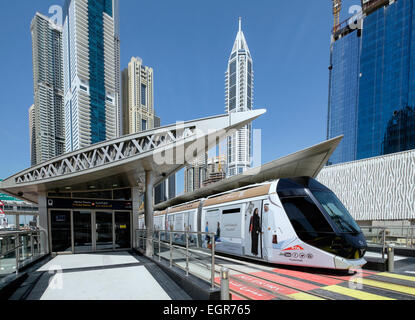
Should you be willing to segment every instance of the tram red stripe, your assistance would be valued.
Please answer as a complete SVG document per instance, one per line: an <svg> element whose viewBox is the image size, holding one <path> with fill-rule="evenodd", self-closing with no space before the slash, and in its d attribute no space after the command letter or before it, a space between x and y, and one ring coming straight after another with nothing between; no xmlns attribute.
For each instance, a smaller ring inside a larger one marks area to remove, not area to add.
<svg viewBox="0 0 415 320"><path fill-rule="evenodd" d="M241 297L244 296L254 300L271 300L277 297L276 296L242 283L238 282L234 277L245 276L243 275L232 275L229 281L229 288L234 291L239 293L243 296L239 296L236 294L232 294L232 300L246 300L246 298ZM220 278L215 278L215 283L220 284ZM296 291L292 291L294 292L289 293L296 293ZM249 282L246 278L245 281ZM250 278L254 279L251 276Z"/></svg>
<svg viewBox="0 0 415 320"><path fill-rule="evenodd" d="M253 275L272 281L282 284L284 284L295 288L296 289L304 291L309 291L320 288L320 286L304 282L298 280L294 280L283 276L276 275L266 272L255 272L257 273L252 273Z"/></svg>
<svg viewBox="0 0 415 320"><path fill-rule="evenodd" d="M236 275L232 276L232 277L240 279L244 281L260 287L274 292L277 294L287 295L291 294L298 293L298 291L293 289L288 288L274 283L272 283L263 279L259 279L245 274L238 274L240 275Z"/></svg>
<svg viewBox="0 0 415 320"><path fill-rule="evenodd" d="M331 285L336 285L342 282L341 280L330 278L315 274L304 272L291 270L283 269L274 269L273 271L277 273L283 274L301 279L312 281L321 284L322 286Z"/></svg>
<svg viewBox="0 0 415 320"><path fill-rule="evenodd" d="M239 293L251 299L256 300L271 300L275 298L276 298L276 296L257 289L244 284L239 282L232 279L230 279L229 283L229 287L230 289Z"/></svg>
<svg viewBox="0 0 415 320"><path fill-rule="evenodd" d="M379 272L364 270L362 270L363 274L373 275L377 275ZM352 271L358 272L360 270L354 269Z"/></svg>

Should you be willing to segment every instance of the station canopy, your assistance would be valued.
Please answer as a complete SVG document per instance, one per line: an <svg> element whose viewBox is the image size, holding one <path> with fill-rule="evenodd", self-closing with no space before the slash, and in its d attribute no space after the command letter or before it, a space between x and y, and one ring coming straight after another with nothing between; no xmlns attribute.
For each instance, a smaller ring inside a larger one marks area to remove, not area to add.
<svg viewBox="0 0 415 320"><path fill-rule="evenodd" d="M247 125L267 111L263 109L235 113L179 123L127 136L93 145L87 148L66 154L18 173L0 182L0 191L17 198L38 204L38 193L51 192L55 193L78 192L139 187L144 193L146 172L153 172L153 186L158 184L182 168L201 154L213 148L231 134Z"/></svg>

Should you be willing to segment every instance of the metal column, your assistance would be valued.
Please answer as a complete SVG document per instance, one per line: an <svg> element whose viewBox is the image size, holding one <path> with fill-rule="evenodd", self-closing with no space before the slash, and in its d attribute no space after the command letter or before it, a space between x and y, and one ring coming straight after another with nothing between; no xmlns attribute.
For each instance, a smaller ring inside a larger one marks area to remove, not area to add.
<svg viewBox="0 0 415 320"><path fill-rule="evenodd" d="M146 256L152 257L154 252L154 245L152 240L153 236L154 223L153 218L153 199L154 179L154 175L153 171L146 171L146 178L145 185L146 183L145 192L145 221L147 233L146 248Z"/></svg>
<svg viewBox="0 0 415 320"><path fill-rule="evenodd" d="M390 245L387 248L387 254L388 272L394 272L394 246Z"/></svg>

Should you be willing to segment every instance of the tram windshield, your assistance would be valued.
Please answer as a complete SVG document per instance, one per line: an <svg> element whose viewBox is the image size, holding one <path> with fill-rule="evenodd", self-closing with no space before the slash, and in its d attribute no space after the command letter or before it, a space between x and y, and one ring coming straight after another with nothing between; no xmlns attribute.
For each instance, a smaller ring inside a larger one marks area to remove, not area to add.
<svg viewBox="0 0 415 320"><path fill-rule="evenodd" d="M352 233L360 233L361 230L348 211L334 193L326 191L316 190L311 190L312 193L322 206L329 215L332 220L337 226L341 232Z"/></svg>

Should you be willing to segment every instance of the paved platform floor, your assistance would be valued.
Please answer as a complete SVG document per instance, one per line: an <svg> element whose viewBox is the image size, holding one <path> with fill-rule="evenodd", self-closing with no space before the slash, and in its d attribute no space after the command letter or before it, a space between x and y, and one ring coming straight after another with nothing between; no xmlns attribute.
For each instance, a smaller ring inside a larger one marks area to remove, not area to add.
<svg viewBox="0 0 415 320"><path fill-rule="evenodd" d="M173 300L187 300L191 298L153 263L144 257L133 255L127 252L111 252L113 253L65 255L57 256L35 272L40 276L36 284L27 296L26 300Z"/></svg>
<svg viewBox="0 0 415 320"><path fill-rule="evenodd" d="M38 271L65 270L71 269L82 268L92 268L113 266L118 265L122 265L134 263L139 263L136 259L127 252L109 252L111 253L91 254L63 255L60 255L56 257L48 263L40 268Z"/></svg>

